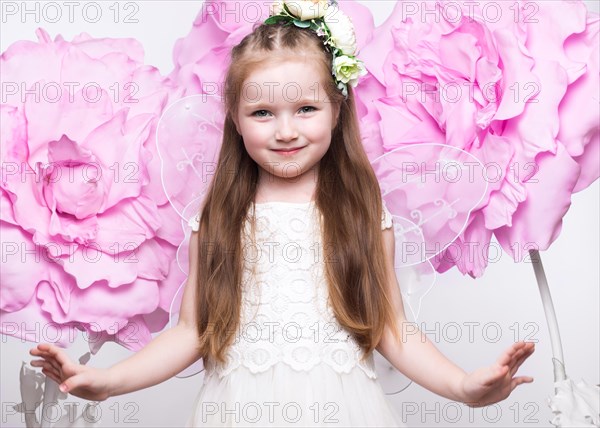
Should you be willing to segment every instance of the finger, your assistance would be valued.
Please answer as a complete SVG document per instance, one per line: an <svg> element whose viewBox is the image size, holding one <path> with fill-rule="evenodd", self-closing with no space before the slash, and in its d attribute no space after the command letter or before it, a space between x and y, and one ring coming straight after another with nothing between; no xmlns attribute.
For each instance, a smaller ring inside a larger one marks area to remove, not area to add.
<svg viewBox="0 0 600 428"><path fill-rule="evenodd" d="M516 342L511 345L499 358L496 362L501 366L503 366L509 364L514 354L520 350L523 346L524 342Z"/></svg>
<svg viewBox="0 0 600 428"><path fill-rule="evenodd" d="M53 345L50 345L46 354L41 355L52 363L57 370L62 373L66 372L69 373L74 373L76 370L68 356L62 349Z"/></svg>
<svg viewBox="0 0 600 428"><path fill-rule="evenodd" d="M57 361L53 359L49 359L48 362L57 372L58 373L62 373L63 371L63 369Z"/></svg>
<svg viewBox="0 0 600 428"><path fill-rule="evenodd" d="M40 344L38 347L30 349L30 354L36 356L51 356L51 354L48 348L47 347L43 347L43 349Z"/></svg>
<svg viewBox="0 0 600 428"><path fill-rule="evenodd" d="M526 376L520 376L522 377L517 377L512 380L511 383L511 390L513 390L519 385L525 383L532 383L534 379L532 377Z"/></svg>
<svg viewBox="0 0 600 428"><path fill-rule="evenodd" d="M62 368L58 362L51 356L42 355L43 360L33 360L31 361L31 365L36 366L40 366L37 364L32 364L36 361L41 362L45 362L51 364L58 372L62 372Z"/></svg>
<svg viewBox="0 0 600 428"><path fill-rule="evenodd" d="M43 354L48 354L48 346L41 346L45 344L39 344L38 346L30 349L30 354L33 355L39 356Z"/></svg>
<svg viewBox="0 0 600 428"><path fill-rule="evenodd" d="M48 350L48 354L56 359L60 365L63 365L69 363L69 359L65 352L58 347L53 345L50 345Z"/></svg>
<svg viewBox="0 0 600 428"><path fill-rule="evenodd" d="M511 366L511 370L518 362L523 360L529 356L535 349L535 348L532 343L531 345L527 344L523 348L519 349L512 357L510 363L509 361L508 365Z"/></svg>
<svg viewBox="0 0 600 428"><path fill-rule="evenodd" d="M50 371L46 370L47 369L42 369L42 373L46 376L50 378L58 384L62 383L61 382L60 378Z"/></svg>
<svg viewBox="0 0 600 428"><path fill-rule="evenodd" d="M31 366L53 371L54 373L55 371L57 375L60 375L60 371L57 371L55 367L53 367L50 363L45 360L34 360L30 362ZM42 372L44 371L43 369Z"/></svg>
<svg viewBox="0 0 600 428"><path fill-rule="evenodd" d="M30 365L36 367L41 367L45 360L41 359L37 360L32 360L30 361Z"/></svg>
<svg viewBox="0 0 600 428"><path fill-rule="evenodd" d="M513 370L516 364L522 356L524 354L524 350L520 349L511 356L509 360L506 364L510 369L511 370Z"/></svg>
<svg viewBox="0 0 600 428"><path fill-rule="evenodd" d="M38 344L36 349L41 352L49 352L51 349L53 345L49 343L42 343Z"/></svg>
<svg viewBox="0 0 600 428"><path fill-rule="evenodd" d="M62 379L62 376L52 367L46 364L45 364L42 369L42 372L46 374L50 373L51 374L55 377L59 379L59 381L58 381L60 384L60 379Z"/></svg>
<svg viewBox="0 0 600 428"><path fill-rule="evenodd" d="M514 361L519 358L522 354L528 350L533 342L529 342L519 341L511 345L503 355L499 358L498 363L501 365L508 365L512 367L514 365Z"/></svg>
<svg viewBox="0 0 600 428"><path fill-rule="evenodd" d="M59 387L64 385L66 388L60 390L64 392L68 392L76 388L88 385L88 379L86 373L82 373L77 375L72 376L65 380Z"/></svg>
<svg viewBox="0 0 600 428"><path fill-rule="evenodd" d="M58 350L58 347L53 346L55 345L43 343L38 345L37 348L33 348L31 351L36 355L38 355L43 356L41 355L50 356L55 355Z"/></svg>
<svg viewBox="0 0 600 428"><path fill-rule="evenodd" d="M49 350L54 347L56 346L51 343L45 342L41 342L43 343L39 343L38 346L39 349Z"/></svg>
<svg viewBox="0 0 600 428"><path fill-rule="evenodd" d="M512 377L515 373L516 373L521 365L532 355L535 350L535 348L531 348L518 358L518 359L514 364L510 372Z"/></svg>

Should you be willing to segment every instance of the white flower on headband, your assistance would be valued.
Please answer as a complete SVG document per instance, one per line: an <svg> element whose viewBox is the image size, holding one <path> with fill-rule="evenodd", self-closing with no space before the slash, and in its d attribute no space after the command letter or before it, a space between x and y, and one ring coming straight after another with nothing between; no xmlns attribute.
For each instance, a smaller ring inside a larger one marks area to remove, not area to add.
<svg viewBox="0 0 600 428"><path fill-rule="evenodd" d="M347 83L353 87L357 85L359 77L367 74L363 62L355 57L357 47L354 29L351 19L340 10L336 1L318 0L298 0L290 1L281 0L273 2L270 8L270 16L265 20L265 24L273 24L282 22L286 25L294 25L298 27L311 29L321 38L333 57L332 70L337 86L344 95L348 97Z"/></svg>
<svg viewBox="0 0 600 428"><path fill-rule="evenodd" d="M346 84L350 84L352 87L356 87L359 77L365 75L366 71L360 62L356 58L343 55L334 58L333 63L333 72L341 83Z"/></svg>
<svg viewBox="0 0 600 428"><path fill-rule="evenodd" d="M283 4L284 2L280 0L277 0L273 2L270 7L270 16L279 15L283 10Z"/></svg>
<svg viewBox="0 0 600 428"><path fill-rule="evenodd" d="M284 2L292 15L303 21L319 18L322 18L325 14L328 7L328 0L296 0L292 1L286 1Z"/></svg>
<svg viewBox="0 0 600 428"><path fill-rule="evenodd" d="M354 55L356 51L356 40L353 23L350 18L339 9L339 7L329 7L324 19L325 22L331 33L331 42L346 55Z"/></svg>

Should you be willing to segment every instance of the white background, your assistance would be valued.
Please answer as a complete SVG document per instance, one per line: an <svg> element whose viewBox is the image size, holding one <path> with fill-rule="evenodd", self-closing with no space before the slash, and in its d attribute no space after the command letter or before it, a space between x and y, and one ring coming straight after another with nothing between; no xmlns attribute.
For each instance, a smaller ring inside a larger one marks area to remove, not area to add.
<svg viewBox="0 0 600 428"><path fill-rule="evenodd" d="M483 409L473 409L448 401L413 383L404 393L389 398L400 412L406 413L406 425L414 426L550 426L551 413L545 400L553 394L553 369L547 327L531 263L514 263L505 253L499 260L488 265L484 277L476 280L461 275L456 268L439 277L436 287L428 294L420 317L421 327L445 355L467 371L493 363L502 351L517 339L537 340L536 351L517 373L534 376L534 383L521 386L505 401ZM562 231L549 250L541 253L561 330L567 374L575 380L583 379L592 384L599 384L599 227L599 181L573 197L571 208L564 218ZM24 22L19 17L3 16L0 47L3 53L11 43L23 39L36 40L35 29L42 26L53 38L59 33L68 41L81 32L86 32L94 37L132 37L140 41L146 50L146 63L156 66L166 76L172 69L171 53L175 41L188 33L201 6L200 1L137 1L139 23L112 23L111 2L100 2L106 17L95 24L88 23L77 12L73 23L68 22L65 7L62 21L54 24L29 16ZM98 426L141 426L150 427L183 426L202 382L202 374L188 379L174 378L151 388L110 399L101 403L102 419ZM2 426L25 426L20 415L11 415L10 406L20 401L19 372L22 361L31 361L28 351L34 344L1 335L1 380ZM131 354L128 350L108 342L89 364L106 368ZM372 9L376 25L381 23L393 8L394 1L361 1ZM74 359L87 352L87 343L81 340L67 350ZM501 335L497 341L484 333L484 326L501 326ZM475 321L474 340L469 340L467 323ZM450 325L459 325L461 337L454 341L456 330L450 329ZM588 1L590 9L598 12L598 3ZM70 395L66 402L86 403ZM122 12L129 11L121 1ZM440 336L435 335L436 322ZM534 328L524 327L531 322ZM27 2L32 9L35 2ZM407 412L416 408L416 413Z"/></svg>

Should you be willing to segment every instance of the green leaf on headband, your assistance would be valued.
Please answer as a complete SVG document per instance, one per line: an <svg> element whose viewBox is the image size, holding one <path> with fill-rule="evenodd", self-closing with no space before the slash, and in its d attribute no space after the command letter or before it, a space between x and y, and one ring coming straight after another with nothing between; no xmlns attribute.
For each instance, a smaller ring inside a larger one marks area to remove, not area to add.
<svg viewBox="0 0 600 428"><path fill-rule="evenodd" d="M310 21L303 21L296 19L294 19L293 22L297 27L306 28L310 27L311 23Z"/></svg>
<svg viewBox="0 0 600 428"><path fill-rule="evenodd" d="M266 24L273 24L277 23L281 21L287 21L289 18L285 16L279 15L275 15L268 18L263 22Z"/></svg>

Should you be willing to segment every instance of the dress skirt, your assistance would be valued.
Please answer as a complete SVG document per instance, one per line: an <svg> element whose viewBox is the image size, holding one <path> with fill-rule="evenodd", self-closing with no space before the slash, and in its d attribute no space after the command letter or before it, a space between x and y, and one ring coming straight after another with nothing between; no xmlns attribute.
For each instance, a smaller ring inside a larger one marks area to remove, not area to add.
<svg viewBox="0 0 600 428"><path fill-rule="evenodd" d="M323 362L309 371L298 371L284 363L277 363L265 371L253 374L245 365L238 367L222 378L215 374L205 376L203 385L194 402L192 412L186 423L186 427L264 427L268 426L303 427L311 426L378 427L407 427L401 421L400 415L392 406L378 381L367 376L359 367L355 367L348 373L339 373Z"/></svg>

